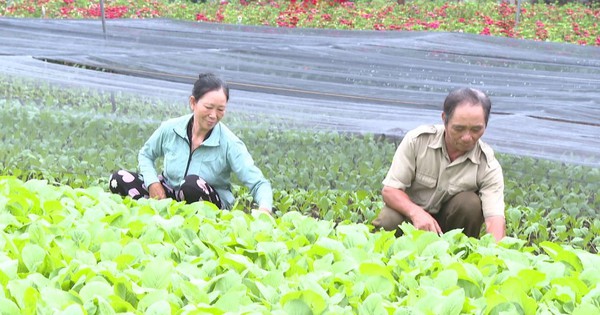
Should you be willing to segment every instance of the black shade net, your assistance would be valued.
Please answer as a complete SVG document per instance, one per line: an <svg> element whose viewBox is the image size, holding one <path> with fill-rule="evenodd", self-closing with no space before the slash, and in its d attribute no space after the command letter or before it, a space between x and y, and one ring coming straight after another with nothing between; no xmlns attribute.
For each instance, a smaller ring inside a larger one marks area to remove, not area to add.
<svg viewBox="0 0 600 315"><path fill-rule="evenodd" d="M199 72L211 71L224 77L232 88L230 110L264 115L287 121L304 129L401 136L407 131L421 124L441 123L441 106L446 95L451 89L467 86L481 89L490 95L494 107L484 139L500 152L596 166L600 166L600 48L467 34L438 32L352 31L280 28L186 22L160 19L138 20L108 20L104 34L99 20L57 20L0 18L0 74L37 80L41 82L106 91L121 91L152 97L162 97L184 105Z"/></svg>

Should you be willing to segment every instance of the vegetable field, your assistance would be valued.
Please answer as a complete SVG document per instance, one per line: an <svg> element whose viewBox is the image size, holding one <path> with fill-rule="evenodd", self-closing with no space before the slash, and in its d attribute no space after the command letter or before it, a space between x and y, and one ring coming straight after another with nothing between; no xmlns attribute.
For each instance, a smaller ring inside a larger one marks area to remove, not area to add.
<svg viewBox="0 0 600 315"><path fill-rule="evenodd" d="M132 200L107 193L108 174L117 169L136 169L137 150L164 118L187 112L187 106L158 99L49 85L3 75L0 90L0 135L3 145L0 154L0 267L0 314L483 314L591 314L600 312L600 257L598 253L600 222L599 169L550 161L498 154L505 169L508 237L497 245L490 236L470 240L457 230L439 236L404 225L405 235L397 239L389 232L373 232L369 224L381 206L381 182L399 140L366 135L304 132L284 123L230 112L225 121L247 144L256 161L274 187L275 216L252 213L252 199L242 186L234 187L239 200L233 211L220 211L209 204L185 204L167 200Z"/></svg>

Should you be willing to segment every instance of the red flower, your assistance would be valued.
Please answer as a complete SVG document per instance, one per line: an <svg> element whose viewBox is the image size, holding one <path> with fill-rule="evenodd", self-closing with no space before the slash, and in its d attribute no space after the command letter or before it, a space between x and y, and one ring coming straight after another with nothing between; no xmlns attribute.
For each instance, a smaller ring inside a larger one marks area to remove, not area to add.
<svg viewBox="0 0 600 315"><path fill-rule="evenodd" d="M343 19L338 20L340 21L340 25L341 24L349 26L353 26L353 22L351 20L345 19L341 18Z"/></svg>
<svg viewBox="0 0 600 315"><path fill-rule="evenodd" d="M373 24L375 25L373 26L375 30L384 30L386 29L385 25L380 23L375 23L377 24Z"/></svg>
<svg viewBox="0 0 600 315"><path fill-rule="evenodd" d="M487 25L492 25L494 24L494 20L492 18L488 16L484 16L484 23Z"/></svg>
<svg viewBox="0 0 600 315"><path fill-rule="evenodd" d="M489 27L485 26L487 27L484 27L482 31L478 34L483 35L491 35L491 33Z"/></svg>
<svg viewBox="0 0 600 315"><path fill-rule="evenodd" d="M61 7L60 10L61 15L65 16L69 16L69 15L71 12L73 8L71 7Z"/></svg>
<svg viewBox="0 0 600 315"><path fill-rule="evenodd" d="M199 13L197 14L196 15L196 21L208 21L208 18L204 15L200 13Z"/></svg>

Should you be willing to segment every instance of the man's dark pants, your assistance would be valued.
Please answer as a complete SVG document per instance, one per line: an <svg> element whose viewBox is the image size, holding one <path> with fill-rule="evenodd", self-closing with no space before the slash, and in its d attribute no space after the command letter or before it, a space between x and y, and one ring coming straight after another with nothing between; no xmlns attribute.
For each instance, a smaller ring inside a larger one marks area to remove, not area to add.
<svg viewBox="0 0 600 315"><path fill-rule="evenodd" d="M444 233L453 229L462 228L465 235L478 238L484 221L482 210L481 201L478 195L474 192L460 192L442 205L439 213L432 215L435 219ZM379 215L372 223L377 229L382 228L387 231L396 231L396 235L399 236L403 233L398 227L403 221L411 222L407 218L386 205L385 204Z"/></svg>

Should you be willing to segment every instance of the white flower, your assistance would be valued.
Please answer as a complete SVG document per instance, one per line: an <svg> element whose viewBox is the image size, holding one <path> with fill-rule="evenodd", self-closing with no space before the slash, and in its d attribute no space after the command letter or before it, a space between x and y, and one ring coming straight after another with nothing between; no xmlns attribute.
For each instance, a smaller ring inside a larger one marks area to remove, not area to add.
<svg viewBox="0 0 600 315"><path fill-rule="evenodd" d="M110 184L112 188L116 188L117 187L117 183L116 179L112 179L110 183Z"/></svg>

